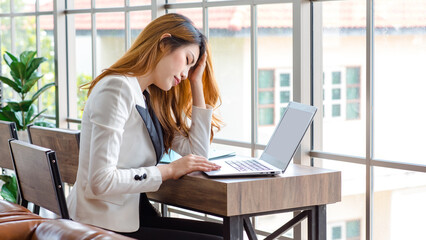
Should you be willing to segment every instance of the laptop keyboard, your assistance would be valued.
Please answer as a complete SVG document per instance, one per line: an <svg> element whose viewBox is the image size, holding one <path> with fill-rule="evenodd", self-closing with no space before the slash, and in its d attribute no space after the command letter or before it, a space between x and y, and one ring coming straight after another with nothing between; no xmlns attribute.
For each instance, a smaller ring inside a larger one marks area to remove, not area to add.
<svg viewBox="0 0 426 240"><path fill-rule="evenodd" d="M271 168L267 167L261 163L253 159L249 159L251 160L233 161L231 160L225 161L226 163L235 169L241 172L242 171L255 171L272 170Z"/></svg>

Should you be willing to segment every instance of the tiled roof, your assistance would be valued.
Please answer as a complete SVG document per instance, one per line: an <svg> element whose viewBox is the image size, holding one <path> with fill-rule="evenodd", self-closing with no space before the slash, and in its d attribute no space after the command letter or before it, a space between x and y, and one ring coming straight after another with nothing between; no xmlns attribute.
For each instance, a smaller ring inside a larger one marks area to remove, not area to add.
<svg viewBox="0 0 426 240"><path fill-rule="evenodd" d="M417 27L426 27L426 0L409 0L404 2L386 1L376 2L375 11L375 27L381 27L410 28ZM365 0L360 5L359 1L337 1L323 3L324 27L337 28L364 28L366 25L366 11ZM232 31L236 31L250 27L250 10L249 6L229 6L227 7L213 7L209 8L209 28L216 29L226 29ZM258 27L263 28L292 28L292 12L291 5L287 4L272 4L270 5L258 5ZM125 18L123 13L98 13L96 16L96 28L102 30L111 30L124 29ZM132 29L142 29L150 22L151 18L150 11L140 11L136 12L131 12L130 24ZM79 14L75 15L75 29L87 30L91 29L91 21L90 14ZM186 9L182 10L186 16L190 17L197 27L202 27L202 20L201 11L198 7L197 9ZM90 0L75 0L75 9L87 8L90 4ZM41 26L45 29L52 29L53 25L52 21L45 18L41 18ZM103 0L103 7L118 6L117 2L124 2L115 0ZM54 9L48 3L39 7L42 9ZM130 1L133 2L142 2L140 1Z"/></svg>

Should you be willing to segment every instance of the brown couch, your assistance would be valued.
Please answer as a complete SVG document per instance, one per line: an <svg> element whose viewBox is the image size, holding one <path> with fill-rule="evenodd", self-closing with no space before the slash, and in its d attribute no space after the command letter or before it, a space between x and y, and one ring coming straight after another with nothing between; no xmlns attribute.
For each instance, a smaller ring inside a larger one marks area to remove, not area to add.
<svg viewBox="0 0 426 240"><path fill-rule="evenodd" d="M35 240L39 239L58 240L69 239L73 240L82 239L101 239L99 240L114 239L125 240L130 238L105 230L92 226L65 219L49 219L43 218L31 212L27 209L19 205L0 200L0 239L9 240L23 240L28 239Z"/></svg>

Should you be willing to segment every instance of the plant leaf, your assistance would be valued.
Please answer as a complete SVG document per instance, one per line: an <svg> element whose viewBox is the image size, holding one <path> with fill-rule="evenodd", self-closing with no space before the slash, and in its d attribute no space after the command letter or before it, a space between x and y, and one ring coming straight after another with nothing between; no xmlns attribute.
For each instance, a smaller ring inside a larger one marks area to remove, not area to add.
<svg viewBox="0 0 426 240"><path fill-rule="evenodd" d="M13 88L17 93L21 92L21 86L16 83L16 82L11 80L11 79L1 76L0 75L0 80L4 83L8 85Z"/></svg>
<svg viewBox="0 0 426 240"><path fill-rule="evenodd" d="M1 180L6 183L2 186L1 193L1 195L5 200L16 203L17 193L18 190L17 185L16 176L0 175L0 180Z"/></svg>
<svg viewBox="0 0 426 240"><path fill-rule="evenodd" d="M55 85L55 83L53 82L48 84L47 84L38 90L32 97L32 99L33 101L37 99L41 93L42 93L51 87Z"/></svg>
<svg viewBox="0 0 426 240"><path fill-rule="evenodd" d="M33 122L33 121L43 113L48 110L46 109L43 110L33 117L27 124L29 124Z"/></svg>
<svg viewBox="0 0 426 240"><path fill-rule="evenodd" d="M21 81L25 79L25 65L23 63L19 62L12 62L10 66L11 70L10 74L15 78L20 79ZM23 81L22 84L25 84Z"/></svg>
<svg viewBox="0 0 426 240"><path fill-rule="evenodd" d="M14 100L6 100L7 104L13 112L22 111L26 112L34 101L31 99L32 100L27 100L19 102L18 102Z"/></svg>
<svg viewBox="0 0 426 240"><path fill-rule="evenodd" d="M33 104L31 104L27 112L26 111L25 122L27 125L31 123L30 121L32 116L34 115L34 113L37 109L35 105Z"/></svg>
<svg viewBox="0 0 426 240"><path fill-rule="evenodd" d="M34 85L39 79L43 77L43 75L41 73L35 72L29 77L31 78L28 78L26 83L25 84L22 88L22 93L25 93L29 92Z"/></svg>
<svg viewBox="0 0 426 240"><path fill-rule="evenodd" d="M4 59L8 66L10 67L10 64L13 62L18 62L19 60L12 54L6 51L6 52L3 56Z"/></svg>
<svg viewBox="0 0 426 240"><path fill-rule="evenodd" d="M38 58L34 58L26 69L26 76L28 79L39 66L42 63L48 60L46 59L48 58L42 57Z"/></svg>
<svg viewBox="0 0 426 240"><path fill-rule="evenodd" d="M36 54L36 51L25 51L20 54L20 60L25 66L25 68L27 68L29 64L33 59Z"/></svg>

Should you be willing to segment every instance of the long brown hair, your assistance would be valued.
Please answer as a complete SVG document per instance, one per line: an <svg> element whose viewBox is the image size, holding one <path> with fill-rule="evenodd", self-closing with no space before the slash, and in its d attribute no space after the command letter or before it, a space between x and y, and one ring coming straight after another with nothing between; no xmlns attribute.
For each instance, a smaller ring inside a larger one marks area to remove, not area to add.
<svg viewBox="0 0 426 240"><path fill-rule="evenodd" d="M92 81L85 85L90 85L88 95L99 81L106 76L116 74L136 77L145 75L151 72L156 66L162 57L185 45L196 44L200 47L200 55L195 66L197 66L202 55L205 51L207 54L206 66L202 78L205 103L213 107L218 107L221 103L219 91L216 80L214 76L211 58L211 53L205 37L199 30L195 28L192 22L184 16L179 14L166 14L152 21L139 35L128 51L116 62L110 67L106 69ZM177 131L184 136L189 136L189 127L185 117L192 118L192 100L191 89L189 81L183 81L178 85L173 87L168 91L164 91L152 84L148 88L150 93L151 105L163 128L164 141L166 152L171 148L172 141ZM210 142L214 135L214 128L219 131L223 122L213 112ZM164 33L168 33L172 36L160 39ZM164 47L162 52L160 47Z"/></svg>

